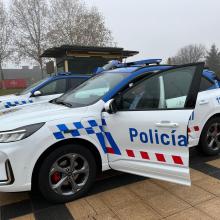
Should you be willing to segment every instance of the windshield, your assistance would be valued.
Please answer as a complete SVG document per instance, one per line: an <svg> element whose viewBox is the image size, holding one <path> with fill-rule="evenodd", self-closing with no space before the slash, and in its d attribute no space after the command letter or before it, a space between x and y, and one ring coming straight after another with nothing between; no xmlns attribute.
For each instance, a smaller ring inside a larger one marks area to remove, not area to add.
<svg viewBox="0 0 220 220"><path fill-rule="evenodd" d="M46 81L47 77L45 80L45 78L31 85L24 90L17 94L18 95L23 95L28 93L32 91L35 87L39 85L43 82Z"/></svg>
<svg viewBox="0 0 220 220"><path fill-rule="evenodd" d="M81 107L90 105L96 102L100 99L108 92L112 89L120 82L130 74L126 73L114 73L106 72L93 77L85 82L75 89L65 94L56 100L56 103L69 103L67 104L72 106L70 107Z"/></svg>

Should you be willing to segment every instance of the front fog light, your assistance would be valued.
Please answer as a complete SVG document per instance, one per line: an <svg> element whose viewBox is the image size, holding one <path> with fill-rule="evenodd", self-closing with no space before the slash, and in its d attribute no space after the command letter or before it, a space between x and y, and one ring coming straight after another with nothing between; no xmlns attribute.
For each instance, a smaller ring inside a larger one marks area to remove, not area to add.
<svg viewBox="0 0 220 220"><path fill-rule="evenodd" d="M42 127L45 123L37 123L39 124L35 124L22 127L19 128L11 131L6 131L0 132L0 143L5 143L18 141L26 138L30 136Z"/></svg>

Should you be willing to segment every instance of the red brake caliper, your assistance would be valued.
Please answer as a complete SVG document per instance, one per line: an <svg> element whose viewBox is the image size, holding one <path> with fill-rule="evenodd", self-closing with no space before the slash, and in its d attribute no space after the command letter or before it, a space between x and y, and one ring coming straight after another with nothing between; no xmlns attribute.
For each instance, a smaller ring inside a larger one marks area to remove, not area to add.
<svg viewBox="0 0 220 220"><path fill-rule="evenodd" d="M54 172L51 177L51 180L53 184L54 184L58 183L61 179L61 174L58 172Z"/></svg>

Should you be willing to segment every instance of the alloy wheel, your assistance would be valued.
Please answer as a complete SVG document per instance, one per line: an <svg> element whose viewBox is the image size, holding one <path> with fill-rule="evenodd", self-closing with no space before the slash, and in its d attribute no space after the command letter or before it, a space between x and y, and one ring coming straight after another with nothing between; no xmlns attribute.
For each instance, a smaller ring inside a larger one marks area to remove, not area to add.
<svg viewBox="0 0 220 220"><path fill-rule="evenodd" d="M76 193L82 189L85 185L88 179L89 175L89 165L87 160L82 156L78 154L74 153L69 153L64 155L57 160L55 162L52 166L49 173L49 181L51 189L57 193L57 194L67 196L72 195Z"/></svg>
<svg viewBox="0 0 220 220"><path fill-rule="evenodd" d="M219 150L220 148L220 123L212 123L207 132L207 134L206 139L208 148L210 148L214 150Z"/></svg>

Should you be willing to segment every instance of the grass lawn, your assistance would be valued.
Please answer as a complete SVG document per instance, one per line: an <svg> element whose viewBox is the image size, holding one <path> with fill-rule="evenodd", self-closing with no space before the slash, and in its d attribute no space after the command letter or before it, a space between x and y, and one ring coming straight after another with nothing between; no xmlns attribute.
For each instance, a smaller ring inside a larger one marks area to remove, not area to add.
<svg viewBox="0 0 220 220"><path fill-rule="evenodd" d="M13 94L18 92L22 90L23 89L0 89L0 96L4 95Z"/></svg>

